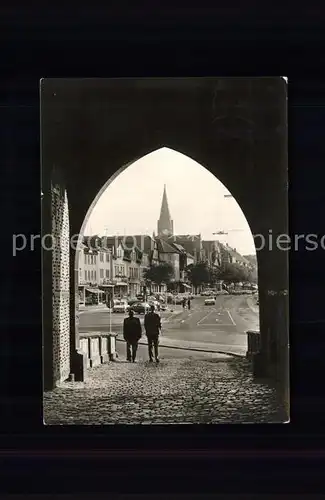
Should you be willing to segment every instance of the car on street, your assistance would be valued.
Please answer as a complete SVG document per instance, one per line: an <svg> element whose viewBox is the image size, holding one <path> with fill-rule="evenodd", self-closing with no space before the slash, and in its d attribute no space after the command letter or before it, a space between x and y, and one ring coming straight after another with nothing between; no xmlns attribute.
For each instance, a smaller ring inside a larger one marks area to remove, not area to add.
<svg viewBox="0 0 325 500"><path fill-rule="evenodd" d="M208 297L210 298L206 298L204 302L205 305L215 305L216 303L215 298L213 297Z"/></svg>
<svg viewBox="0 0 325 500"><path fill-rule="evenodd" d="M128 304L126 300L114 300L113 307L113 313L124 313L124 314L128 311L130 306Z"/></svg>
<svg viewBox="0 0 325 500"><path fill-rule="evenodd" d="M172 304L179 305L181 305L183 301L184 298L180 296L175 296L174 298L173 296Z"/></svg>
<svg viewBox="0 0 325 500"><path fill-rule="evenodd" d="M139 314L143 314L147 313L150 309L150 304L147 302L138 302L129 307L131 308L130 309L134 311L134 313Z"/></svg>
<svg viewBox="0 0 325 500"><path fill-rule="evenodd" d="M149 307L154 306L155 310L155 311L159 311L160 309L160 303L158 301L152 300L148 300Z"/></svg>
<svg viewBox="0 0 325 500"><path fill-rule="evenodd" d="M131 306L136 303L139 302L139 299L135 298L132 298L128 300L128 305Z"/></svg>

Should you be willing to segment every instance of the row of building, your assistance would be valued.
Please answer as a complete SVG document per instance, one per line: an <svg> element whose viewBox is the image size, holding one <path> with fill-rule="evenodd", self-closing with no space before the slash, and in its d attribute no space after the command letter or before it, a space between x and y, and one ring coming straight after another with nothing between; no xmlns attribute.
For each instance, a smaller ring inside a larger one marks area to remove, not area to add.
<svg viewBox="0 0 325 500"><path fill-rule="evenodd" d="M211 266L219 266L225 263L235 263L249 268L253 265L235 250L217 240L209 241L202 240L201 235L173 235L173 223L171 219L167 201L166 186L164 188L160 217L158 221L158 235L112 236L85 236L79 251L79 287L80 301L93 300L94 296L96 301L105 300L106 291L114 286L114 294L122 296L135 296L143 291L143 287L149 284L145 280L145 270L152 265L164 262L170 263L174 271L174 276L170 284L177 292L192 291L192 286L187 277L186 269L190 264L194 264L200 261L205 261ZM151 293L166 292L166 284L149 283Z"/></svg>

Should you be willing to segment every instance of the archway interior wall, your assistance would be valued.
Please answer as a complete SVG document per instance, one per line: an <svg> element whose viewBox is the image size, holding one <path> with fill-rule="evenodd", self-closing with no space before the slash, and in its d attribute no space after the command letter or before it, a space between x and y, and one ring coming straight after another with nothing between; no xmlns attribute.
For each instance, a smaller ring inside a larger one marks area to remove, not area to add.
<svg viewBox="0 0 325 500"><path fill-rule="evenodd" d="M281 92L285 98L286 86L282 79L268 78L253 80L248 78L244 81L219 79L193 82L185 79L178 83L168 82L168 93L159 82L111 81L64 83L49 81L43 90L48 100L47 114L54 132L46 137L50 147L66 175L70 209L70 227L72 234L79 232L89 209L100 189L122 166L160 147L169 147L190 157L211 171L231 192L243 211L253 233L266 235L269 228L279 233L286 233L286 222L280 212L286 207L287 177L284 167L286 163L283 133L285 122L285 99L280 99ZM270 290L277 291L287 284L283 252L263 250L258 257L259 282L263 293L261 299L261 311L267 337L269 330L283 332L282 317L276 319L276 324L268 327L268 316L275 315L276 299L267 294ZM59 108L62 115L60 120L54 120ZM55 99L55 107L48 107ZM240 103L248 104L239 108Z"/></svg>
<svg viewBox="0 0 325 500"><path fill-rule="evenodd" d="M53 312L52 324L53 332L53 378L55 383L62 382L68 378L70 371L70 280L69 257L69 214L67 194L65 190L61 184L52 183L51 188L52 210L52 231L53 239L52 262L52 290Z"/></svg>

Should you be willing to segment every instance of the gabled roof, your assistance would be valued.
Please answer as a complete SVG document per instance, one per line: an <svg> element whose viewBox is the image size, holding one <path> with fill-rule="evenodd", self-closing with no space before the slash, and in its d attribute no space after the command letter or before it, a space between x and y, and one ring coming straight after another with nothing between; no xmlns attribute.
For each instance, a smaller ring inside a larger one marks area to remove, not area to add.
<svg viewBox="0 0 325 500"><path fill-rule="evenodd" d="M156 238L157 248L158 252L163 253L172 253L177 254L182 253L174 246L168 243L164 240L159 238Z"/></svg>
<svg viewBox="0 0 325 500"><path fill-rule="evenodd" d="M101 238L113 244L124 242L125 246L130 248L136 245L140 250L149 252L152 248L153 242L153 238L149 235L146 234L142 235L136 235L114 236L105 236Z"/></svg>
<svg viewBox="0 0 325 500"><path fill-rule="evenodd" d="M175 247L178 251L185 254L186 252L186 251L182 245L176 243L172 243L172 245L171 246Z"/></svg>
<svg viewBox="0 0 325 500"><path fill-rule="evenodd" d="M221 248L226 252L237 260L243 262L247 264L250 264L248 260L240 254L234 249L227 245L218 242Z"/></svg>

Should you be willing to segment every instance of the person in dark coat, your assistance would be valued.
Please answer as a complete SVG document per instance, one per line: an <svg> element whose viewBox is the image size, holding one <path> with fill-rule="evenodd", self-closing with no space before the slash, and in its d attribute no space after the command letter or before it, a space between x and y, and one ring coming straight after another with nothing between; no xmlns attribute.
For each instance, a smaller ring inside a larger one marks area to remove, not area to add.
<svg viewBox="0 0 325 500"><path fill-rule="evenodd" d="M124 319L123 328L123 336L126 342L127 356L127 360L130 361L135 362L138 345L140 339L142 334L142 330L141 325L139 318L134 317L134 312L130 308L129 313L129 317Z"/></svg>
<svg viewBox="0 0 325 500"><path fill-rule="evenodd" d="M185 308L186 304L186 299L184 296L182 303L183 308Z"/></svg>
<svg viewBox="0 0 325 500"><path fill-rule="evenodd" d="M192 309L191 308L191 300L189 297L187 303L188 307L188 310Z"/></svg>
<svg viewBox="0 0 325 500"><path fill-rule="evenodd" d="M154 354L156 362L159 363L158 350L159 339L159 335L161 332L161 319L159 315L155 313L155 307L152 305L150 308L150 312L145 315L144 324L145 329L148 341L149 362L153 362L153 347L154 349Z"/></svg>

